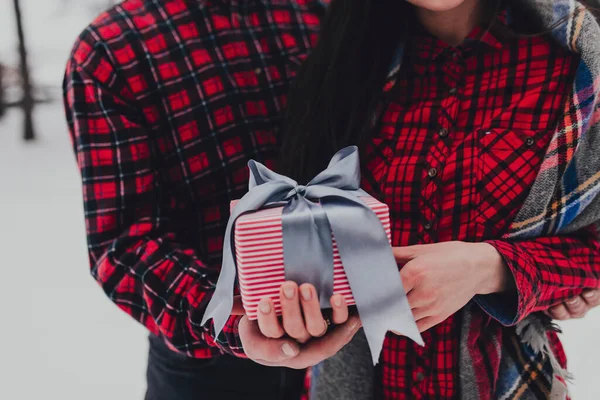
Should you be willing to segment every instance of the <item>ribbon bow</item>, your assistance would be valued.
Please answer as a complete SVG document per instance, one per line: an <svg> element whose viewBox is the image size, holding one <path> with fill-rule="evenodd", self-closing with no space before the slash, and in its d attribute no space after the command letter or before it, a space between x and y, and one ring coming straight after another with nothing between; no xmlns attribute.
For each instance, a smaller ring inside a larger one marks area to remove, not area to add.
<svg viewBox="0 0 600 400"><path fill-rule="evenodd" d="M341 260L350 285L369 345L374 365L378 360L386 333L392 331L403 334L423 346L422 339L415 322L404 291L397 265L383 227L376 214L358 198L367 194L360 189L360 167L358 150L354 145L343 149L334 155L328 166L305 186L299 185L293 180L270 170L263 165L252 160L248 164L250 172L249 191L235 206L226 228L223 250L223 264L214 294L205 312L202 324L213 318L216 335L220 333L231 313L236 272L232 242L233 227L237 218L242 214L275 204L284 204L282 219L285 271L286 279L301 283L312 283L317 290L322 308L329 307L329 299L333 292L333 253L331 231L335 238ZM318 200L320 205L314 202L308 199Z"/></svg>

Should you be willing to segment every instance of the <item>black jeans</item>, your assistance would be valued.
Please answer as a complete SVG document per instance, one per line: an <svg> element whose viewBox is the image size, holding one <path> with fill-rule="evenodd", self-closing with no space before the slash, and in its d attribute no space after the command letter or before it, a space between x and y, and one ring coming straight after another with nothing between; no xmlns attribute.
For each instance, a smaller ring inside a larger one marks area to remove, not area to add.
<svg viewBox="0 0 600 400"><path fill-rule="evenodd" d="M211 359L193 359L172 351L165 345L161 339L150 335L150 341L147 374L147 392L144 400L299 400L303 390L305 371L301 371L284 368L266 367L249 360L236 358L232 356L224 355Z"/></svg>

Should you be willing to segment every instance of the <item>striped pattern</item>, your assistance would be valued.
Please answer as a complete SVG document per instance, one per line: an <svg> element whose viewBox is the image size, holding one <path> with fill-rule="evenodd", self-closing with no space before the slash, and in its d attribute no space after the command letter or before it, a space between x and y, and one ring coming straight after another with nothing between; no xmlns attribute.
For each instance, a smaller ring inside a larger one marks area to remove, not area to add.
<svg viewBox="0 0 600 400"><path fill-rule="evenodd" d="M281 314L279 295L279 288L285 280L282 231L282 224L281 220L283 207L276 207L263 210L241 216L236 222L234 232L234 241L240 293L248 318L252 320L257 319L257 307L260 300L264 297L270 297L273 301L277 314ZM339 254L336 243L333 237L334 263L334 293L343 295L348 305L354 305L355 303ZM389 240L390 236L390 223L388 206L370 197L362 197L363 202L372 209L381 221Z"/></svg>

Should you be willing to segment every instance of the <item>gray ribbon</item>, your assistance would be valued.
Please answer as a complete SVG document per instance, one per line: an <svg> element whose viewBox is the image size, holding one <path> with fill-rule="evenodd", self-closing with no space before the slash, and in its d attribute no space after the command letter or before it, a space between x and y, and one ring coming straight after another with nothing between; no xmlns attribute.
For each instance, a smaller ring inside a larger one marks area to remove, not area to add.
<svg viewBox="0 0 600 400"><path fill-rule="evenodd" d="M285 278L300 283L312 283L317 290L323 308L329 307L329 299L333 291L333 256L331 232L335 238L342 263L350 285L369 345L374 365L378 362L386 333L390 331L407 336L419 344L423 343L405 294L398 269L384 229L375 213L360 200L359 196L366 195L360 188L360 167L358 150L354 145L343 149L334 155L327 169L319 174L305 186L298 185L294 180L271 171L263 165L252 160L248 163L250 171L249 191L234 207L226 229L223 250L223 264L214 294L205 312L202 324L213 318L216 335L221 332L232 310L236 269L232 244L234 223L240 215L277 203L285 204L282 214ZM318 200L320 205L309 200Z"/></svg>

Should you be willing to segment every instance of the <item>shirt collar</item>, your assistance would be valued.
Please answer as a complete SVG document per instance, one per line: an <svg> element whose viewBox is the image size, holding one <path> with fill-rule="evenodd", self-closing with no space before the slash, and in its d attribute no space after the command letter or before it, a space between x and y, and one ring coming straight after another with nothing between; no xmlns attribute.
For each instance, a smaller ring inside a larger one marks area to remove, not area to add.
<svg viewBox="0 0 600 400"><path fill-rule="evenodd" d="M419 25L414 25L411 30L410 38L406 44L406 49L400 52L404 56L401 60L396 56L394 65L392 66L390 76L398 72L401 62L405 61L409 63L418 74L423 74L443 55L449 56L453 54L463 54L470 51L476 51L482 47L494 51L502 49L505 43L501 36L497 35L487 26L478 26L473 29L462 44L456 47L451 46L429 34ZM504 10L496 17L497 23L507 26L509 19L509 10Z"/></svg>

